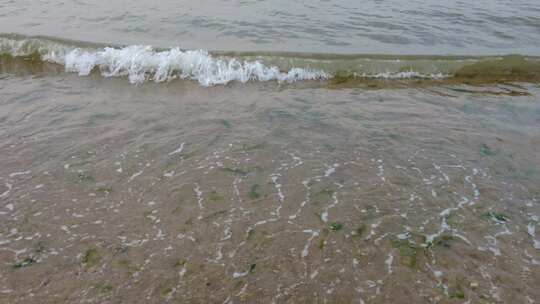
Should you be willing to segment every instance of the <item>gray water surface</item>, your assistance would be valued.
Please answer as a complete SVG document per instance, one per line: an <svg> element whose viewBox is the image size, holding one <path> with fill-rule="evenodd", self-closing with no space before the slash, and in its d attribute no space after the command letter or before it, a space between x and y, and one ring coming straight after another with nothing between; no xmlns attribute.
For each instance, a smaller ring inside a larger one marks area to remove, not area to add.
<svg viewBox="0 0 540 304"><path fill-rule="evenodd" d="M72 1L0 0L0 32L30 35L41 35L87 41L120 44L149 44L162 47L177 46L190 49L249 51L282 51L336 53L477 55L519 53L526 55L540 55L540 6L536 0L480 0L476 1L396 0L374 0L366 1L344 0L320 1L298 1L276 0L272 1L184 0L163 0L158 2L137 0L118 0Z"/></svg>

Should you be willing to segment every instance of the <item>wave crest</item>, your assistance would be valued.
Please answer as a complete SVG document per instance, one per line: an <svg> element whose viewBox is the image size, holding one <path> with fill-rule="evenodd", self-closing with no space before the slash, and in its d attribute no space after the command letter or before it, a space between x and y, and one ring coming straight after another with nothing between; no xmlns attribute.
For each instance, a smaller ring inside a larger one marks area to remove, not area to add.
<svg viewBox="0 0 540 304"><path fill-rule="evenodd" d="M518 55L487 57L428 56L424 55L413 56L375 55L341 55L329 54L242 52L231 53L223 52L210 52L203 50L184 50L178 47L167 49L158 49L148 46L137 45L117 47L43 37L31 37L14 34L0 34L0 54L27 62L37 63L50 62L63 66L66 71L85 76L95 71L106 77L127 77L131 83L139 84L146 81L165 82L175 79L185 79L197 81L204 86L224 84L234 81L244 83L252 81L267 81L290 82L306 80L323 80L332 79L337 83L375 79L389 80L416 79L438 80L442 79L490 81L540 81L540 57L525 57Z"/></svg>
<svg viewBox="0 0 540 304"><path fill-rule="evenodd" d="M281 72L278 67L272 66L268 67L257 61L240 61L234 58L228 59L215 58L206 51L200 50L191 50L185 51L175 48L164 51L156 51L150 46L128 46L120 49L107 47L100 51L90 52L79 49L75 49L62 56L57 56L49 59L65 66L67 72L75 72L81 75L88 75L94 68L98 68L105 77L127 76L131 83L141 83L148 80L159 82L168 81L177 78L195 80L205 86L228 83L232 81L238 81L244 83L250 81L265 81L276 80L282 82L291 82L303 80L327 79L331 76L322 71L295 68L285 72Z"/></svg>
<svg viewBox="0 0 540 304"><path fill-rule="evenodd" d="M293 68L285 72L281 71L277 66L267 66L258 61L244 61L233 58L218 58L203 50L183 50L176 48L160 51L148 46L134 45L120 48L106 47L99 49L86 49L66 46L59 43L47 42L37 39L31 39L17 40L5 38L0 39L0 52L17 57L39 54L42 60L63 65L67 72L75 72L82 76L88 75L95 69L99 70L104 77L127 77L131 83L139 84L146 81L165 82L176 78L194 80L205 86L210 86L218 84L226 84L232 81L238 81L244 83L250 81L266 81L293 82L301 80L318 80L331 78L330 74L320 70L305 68Z"/></svg>

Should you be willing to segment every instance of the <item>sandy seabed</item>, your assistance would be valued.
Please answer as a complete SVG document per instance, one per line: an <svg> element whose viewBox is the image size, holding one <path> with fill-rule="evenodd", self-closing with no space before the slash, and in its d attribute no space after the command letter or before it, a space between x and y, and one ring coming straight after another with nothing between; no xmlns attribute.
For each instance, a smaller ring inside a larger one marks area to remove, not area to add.
<svg viewBox="0 0 540 304"><path fill-rule="evenodd" d="M540 208L540 88L536 85L476 87L460 86L380 90L308 88L273 83L219 86L204 88L189 82L132 86L126 80L58 74L44 77L3 75L0 84L0 303L533 303L540 298L540 240L536 233Z"/></svg>

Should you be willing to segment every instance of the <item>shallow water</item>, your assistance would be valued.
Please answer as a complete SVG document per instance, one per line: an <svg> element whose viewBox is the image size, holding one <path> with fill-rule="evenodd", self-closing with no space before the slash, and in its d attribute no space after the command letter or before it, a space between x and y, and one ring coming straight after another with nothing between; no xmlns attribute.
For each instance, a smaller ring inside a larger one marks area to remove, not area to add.
<svg viewBox="0 0 540 304"><path fill-rule="evenodd" d="M538 233L540 210L540 9L534 1L378 1L159 1L55 1L0 0L0 303L510 303L536 303L540 297L540 237Z"/></svg>
<svg viewBox="0 0 540 304"><path fill-rule="evenodd" d="M315 1L284 1L161 0L157 6L154 2L135 0L65 1L1 0L0 5L0 28L2 33L12 32L29 35L43 35L111 44L137 44L194 49L249 51L285 51L331 53L407 54L474 55L487 55L517 53L527 55L540 55L540 9L537 2L532 0L504 0L500 1L484 0L471 1L399 0L373 0L360 2L351 0Z"/></svg>
<svg viewBox="0 0 540 304"><path fill-rule="evenodd" d="M539 86L532 84L473 87L464 85L379 90L310 88L308 84L251 83L205 88L191 82L132 86L126 80L60 73L52 75L15 75L4 73L0 82L0 283L0 299L6 303L111 302L134 303L188 302L193 303L290 303L309 302L336 303L534 303L540 296L538 216L540 211L540 121Z"/></svg>

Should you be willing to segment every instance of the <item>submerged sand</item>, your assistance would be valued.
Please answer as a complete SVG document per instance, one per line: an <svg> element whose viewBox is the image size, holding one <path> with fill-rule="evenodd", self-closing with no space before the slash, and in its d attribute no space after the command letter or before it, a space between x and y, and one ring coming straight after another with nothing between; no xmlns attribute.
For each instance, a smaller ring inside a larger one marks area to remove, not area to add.
<svg viewBox="0 0 540 304"><path fill-rule="evenodd" d="M310 88L272 83L222 86L205 88L189 82L132 86L126 80L58 74L46 77L2 75L0 89L0 303L464 303L533 303L540 298L540 239L536 232L540 213L540 86L531 84L474 87L458 85L382 90Z"/></svg>

